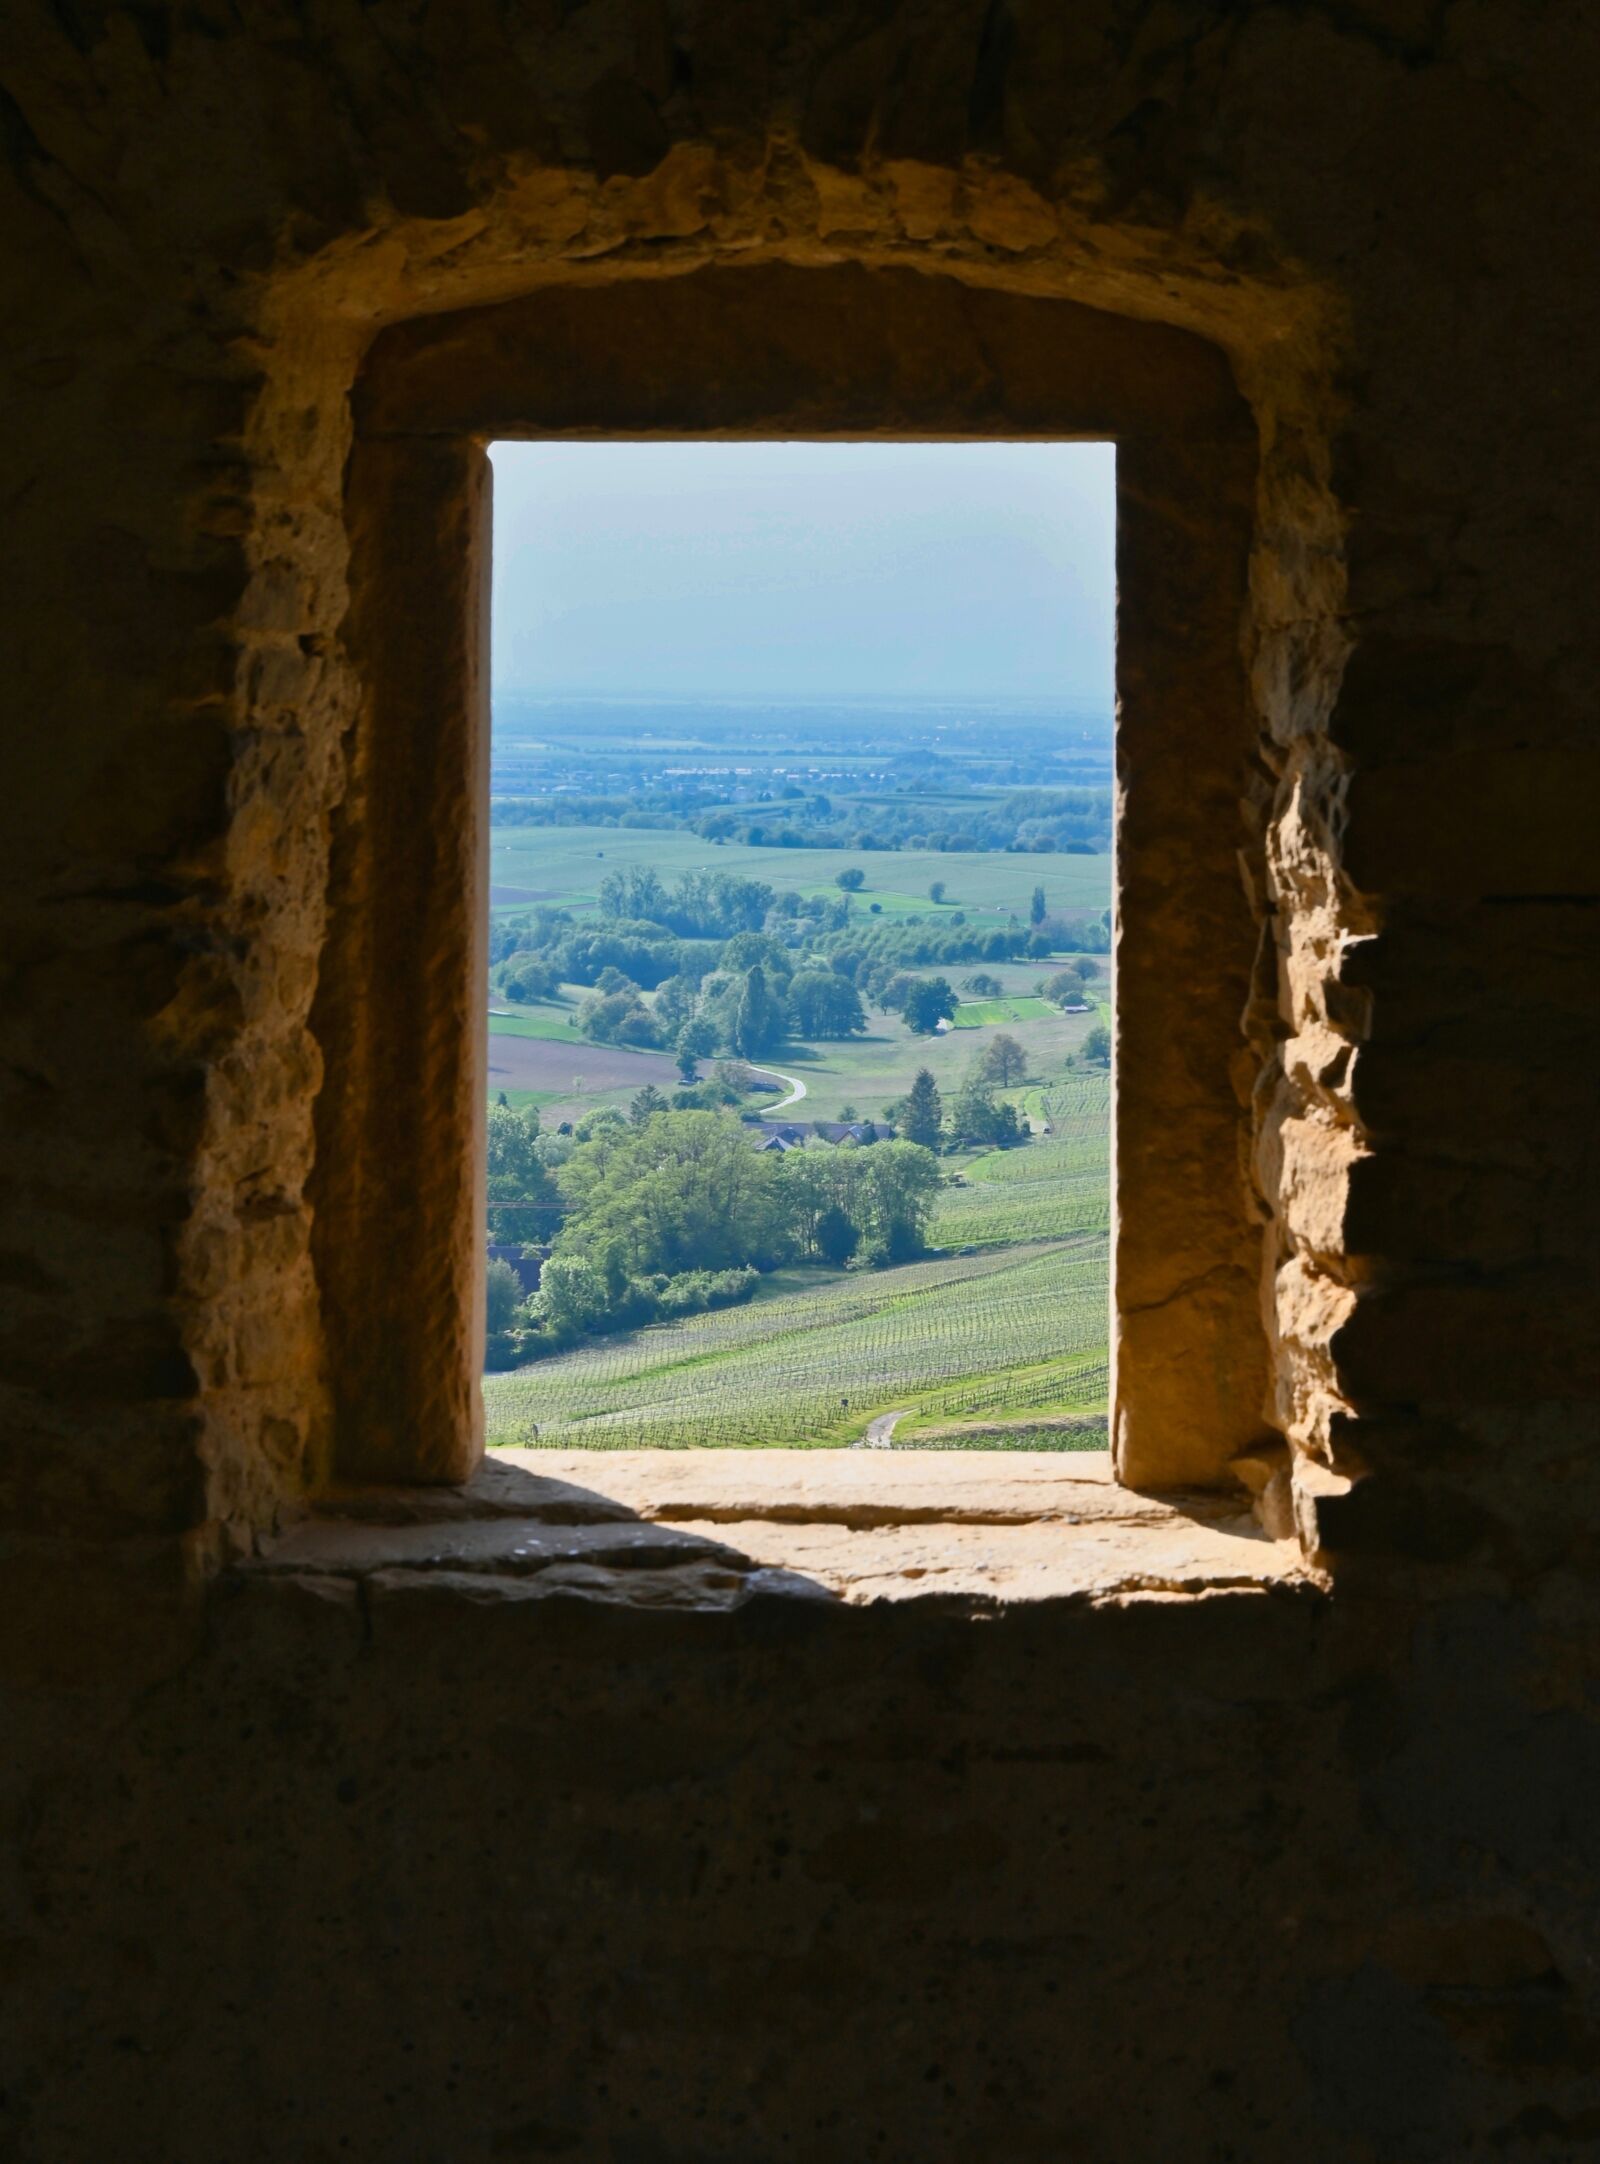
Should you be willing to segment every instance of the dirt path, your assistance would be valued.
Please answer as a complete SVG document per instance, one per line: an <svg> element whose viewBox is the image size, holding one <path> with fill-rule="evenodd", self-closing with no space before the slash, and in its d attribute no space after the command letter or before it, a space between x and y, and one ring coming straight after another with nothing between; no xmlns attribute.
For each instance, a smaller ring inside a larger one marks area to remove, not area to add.
<svg viewBox="0 0 1600 2164"><path fill-rule="evenodd" d="M863 1436L857 1439L851 1447L858 1449L865 1448L888 1449L892 1447L892 1435L897 1422L907 1416L909 1409L901 1409L877 1416L868 1425Z"/></svg>
<svg viewBox="0 0 1600 2164"><path fill-rule="evenodd" d="M803 1079L785 1074L766 1066L759 1066L754 1071L771 1075L789 1086L789 1094L774 1104L763 1109L761 1117L767 1118L804 1099L808 1093L806 1084Z"/></svg>

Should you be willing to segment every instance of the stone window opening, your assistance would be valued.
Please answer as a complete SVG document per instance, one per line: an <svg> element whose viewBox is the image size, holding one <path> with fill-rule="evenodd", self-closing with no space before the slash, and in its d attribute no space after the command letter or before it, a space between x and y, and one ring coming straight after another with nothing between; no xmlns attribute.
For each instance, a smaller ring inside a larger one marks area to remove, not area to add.
<svg viewBox="0 0 1600 2164"><path fill-rule="evenodd" d="M489 443L521 437L1110 440L1117 448L1116 1006L1112 1154L1112 1470L1123 1490L1228 1492L1272 1483L1285 1454L1267 1419L1271 1355L1261 1304L1263 1210L1249 1179L1252 1049L1242 1030L1260 966L1260 931L1240 865L1261 851L1251 820L1257 728L1242 641L1258 456L1255 424L1220 351L1181 331L913 273L767 266L545 291L527 299L404 323L378 335L357 385L346 499L351 558L348 647L360 689L330 876L329 938L313 1019L327 1076L318 1102L313 1241L325 1340L325 1482L411 1486L468 1482L482 1459L484 1037L477 1007L487 967Z"/></svg>

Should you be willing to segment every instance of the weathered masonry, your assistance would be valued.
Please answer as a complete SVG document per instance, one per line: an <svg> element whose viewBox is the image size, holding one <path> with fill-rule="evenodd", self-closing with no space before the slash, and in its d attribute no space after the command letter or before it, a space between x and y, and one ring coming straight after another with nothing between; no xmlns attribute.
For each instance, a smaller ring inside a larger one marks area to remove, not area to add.
<svg viewBox="0 0 1600 2164"><path fill-rule="evenodd" d="M0 2152L33 2163L567 2157L647 2164L876 2159L1569 2160L1599 2140L1595 1076L1594 194L1600 26L1584 6L749 6L82 7L18 0L3 23L7 666L0 1009L0 1688ZM1115 1462L1045 1467L745 1458L478 1468L472 1388L486 440L542 434L1112 436L1119 442L1119 993Z"/></svg>
<svg viewBox="0 0 1600 2164"><path fill-rule="evenodd" d="M1245 854L1265 895L1266 796L1253 761L1257 726L1240 643L1257 453L1249 415L1220 353L1190 336L1072 305L906 270L769 264L540 289L523 301L412 320L373 342L355 388L345 511L351 542L349 782L336 819L329 920L311 1026L322 1054L312 1244L329 1383L322 1455L338 1478L465 1478L476 1464L476 1381L482 1332L477 1151L439 1146L481 1127L487 1079L474 1008L484 971L487 692L482 661L488 439L539 434L1116 436L1119 462L1120 842L1118 981L1118 1459L1133 1485L1228 1481L1230 1461L1263 1440L1269 1348L1261 1317L1262 1211L1247 1178L1250 1043L1242 1025L1262 936L1238 867Z"/></svg>

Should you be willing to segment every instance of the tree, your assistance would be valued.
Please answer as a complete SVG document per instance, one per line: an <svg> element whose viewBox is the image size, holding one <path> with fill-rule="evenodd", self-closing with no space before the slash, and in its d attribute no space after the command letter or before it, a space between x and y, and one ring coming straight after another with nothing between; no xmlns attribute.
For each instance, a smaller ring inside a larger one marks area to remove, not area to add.
<svg viewBox="0 0 1600 2164"><path fill-rule="evenodd" d="M865 884L865 872L859 868L852 867L841 871L836 875L835 882L836 886L848 893L858 892Z"/></svg>
<svg viewBox="0 0 1600 2164"><path fill-rule="evenodd" d="M1111 1041L1109 1033L1103 1025L1096 1025L1087 1034L1080 1048L1080 1056L1089 1061L1108 1065L1111 1057Z"/></svg>
<svg viewBox="0 0 1600 2164"><path fill-rule="evenodd" d="M780 1042L784 1032L785 1020L783 1002L769 990L765 973L759 964L749 968L739 1000L733 1035L735 1048L745 1058L757 1058Z"/></svg>
<svg viewBox="0 0 1600 2164"><path fill-rule="evenodd" d="M903 1139L931 1150L939 1148L943 1121L942 1100L932 1072L925 1067L918 1070L911 1089L904 1103L899 1123Z"/></svg>
<svg viewBox="0 0 1600 2164"><path fill-rule="evenodd" d="M505 1176L515 1178L521 1185L537 1180L542 1171L535 1146L540 1133L540 1116L536 1107L530 1106L521 1110L511 1108L503 1092L489 1109L487 1125L487 1163L490 1178Z"/></svg>
<svg viewBox="0 0 1600 2164"><path fill-rule="evenodd" d="M1032 891L1029 914L1031 924L1037 927L1045 921L1047 910L1044 887L1037 884Z"/></svg>
<svg viewBox="0 0 1600 2164"><path fill-rule="evenodd" d="M859 1247L861 1236L859 1228L838 1204L827 1205L816 1223L812 1237L816 1252L823 1261L838 1267L847 1263Z"/></svg>
<svg viewBox="0 0 1600 2164"><path fill-rule="evenodd" d="M608 873L602 881L599 892L599 907L602 917L663 922L671 905L658 874L649 866Z"/></svg>
<svg viewBox="0 0 1600 2164"><path fill-rule="evenodd" d="M678 1072L685 1082L695 1082L699 1073L699 1064L717 1049L717 1028L703 1015L691 1015L678 1034Z"/></svg>
<svg viewBox="0 0 1600 2164"><path fill-rule="evenodd" d="M744 988L743 979L718 972L704 979L695 1019L704 1022L712 1033L713 1048L731 1053L737 1051L738 1014Z"/></svg>
<svg viewBox="0 0 1600 2164"><path fill-rule="evenodd" d="M807 1038L838 1039L865 1032L867 1025L859 994L848 979L829 970L807 971L796 974L789 986L789 1011L794 1034Z"/></svg>
<svg viewBox="0 0 1600 2164"><path fill-rule="evenodd" d="M516 1271L504 1259L496 1258L489 1262L486 1274L486 1303L487 1333L492 1336L509 1331L515 1323L517 1308L522 1298L520 1282Z"/></svg>
<svg viewBox="0 0 1600 2164"><path fill-rule="evenodd" d="M538 1151L540 1124L537 1108L517 1110L500 1101L488 1108L486 1141L488 1216L491 1238L524 1241L540 1238L557 1220L557 1189Z"/></svg>
<svg viewBox="0 0 1600 2164"><path fill-rule="evenodd" d="M930 883L928 890L929 898L937 905L943 902L946 891L946 883L942 880L936 880Z"/></svg>
<svg viewBox="0 0 1600 2164"><path fill-rule="evenodd" d="M954 1015L957 1004L956 994L943 976L918 981L905 998L903 1014L908 1027L916 1034L934 1034L939 1022Z"/></svg>
<svg viewBox="0 0 1600 2164"><path fill-rule="evenodd" d="M634 1127L641 1127L653 1115L668 1110L667 1099L653 1084L646 1083L632 1098L629 1109L629 1120Z"/></svg>
<svg viewBox="0 0 1600 2164"><path fill-rule="evenodd" d="M886 1012L903 1011L906 1000L921 981L907 971L892 970L880 985L873 995L878 1006Z"/></svg>
<svg viewBox="0 0 1600 2164"><path fill-rule="evenodd" d="M583 1143L608 1137L613 1140L626 1131L627 1124L620 1112L612 1106L600 1106L584 1116L577 1122L574 1132L576 1142ZM575 1094L581 1092L582 1078L575 1079Z"/></svg>
<svg viewBox="0 0 1600 2164"><path fill-rule="evenodd" d="M724 944L718 963L719 970L736 974L745 973L759 965L769 977L789 978L793 972L793 960L780 941L767 933L747 931L737 934Z"/></svg>
<svg viewBox="0 0 1600 2164"><path fill-rule="evenodd" d="M941 1183L938 1163L931 1151L908 1141L896 1139L857 1156L858 1212L874 1258L895 1262L920 1253L924 1249L927 1224Z"/></svg>
<svg viewBox="0 0 1600 2164"><path fill-rule="evenodd" d="M1013 1036L1003 1032L997 1035L987 1048L983 1057L982 1070L986 1078L1001 1088L1010 1087L1026 1079L1028 1067L1027 1052Z"/></svg>
<svg viewBox="0 0 1600 2164"><path fill-rule="evenodd" d="M638 1046L658 1046L661 1041L661 1030L642 1002L637 987L630 986L587 999L579 1010L578 1025L583 1034L598 1042L628 1044Z"/></svg>
<svg viewBox="0 0 1600 2164"><path fill-rule="evenodd" d="M1070 964L1054 974L1041 985L1043 996L1059 1005L1076 1005L1083 1001L1083 981L1076 967Z"/></svg>
<svg viewBox="0 0 1600 2164"><path fill-rule="evenodd" d="M717 1034L715 1026L708 1018L696 1015L684 1022L677 1034L676 1047L681 1072L684 1059L688 1058L691 1064L712 1055L716 1048Z"/></svg>
<svg viewBox="0 0 1600 2164"><path fill-rule="evenodd" d="M611 1254L622 1278L776 1263L788 1241L779 1201L777 1161L752 1149L743 1125L727 1112L673 1111L651 1117L642 1127L613 1130L576 1151L559 1175L572 1210L557 1245L557 1256L581 1259Z"/></svg>
<svg viewBox="0 0 1600 2164"><path fill-rule="evenodd" d="M978 972L964 980L964 988L973 993L976 997L992 998L1001 996L1003 988L1000 980L987 972Z"/></svg>
<svg viewBox="0 0 1600 2164"><path fill-rule="evenodd" d="M537 957L520 952L504 966L501 977L501 988L508 999L521 1005L549 1000L556 992L556 980L550 967Z"/></svg>
<svg viewBox="0 0 1600 2164"><path fill-rule="evenodd" d="M952 1129L958 1141L1002 1148L1011 1146L1022 1138L1016 1110L1010 1103L997 1101L991 1084L980 1071L969 1076L955 1099L951 1114Z"/></svg>
<svg viewBox="0 0 1600 2164"><path fill-rule="evenodd" d="M676 1032L691 1018L695 1009L698 987L692 976L679 971L665 979L656 991L652 1011L658 1024L666 1031Z"/></svg>
<svg viewBox="0 0 1600 2164"><path fill-rule="evenodd" d="M794 1243L803 1255L818 1254L817 1235L821 1220L830 1208L847 1200L847 1182L841 1170L844 1153L831 1149L800 1149L787 1152L778 1160L782 1208Z"/></svg>
<svg viewBox="0 0 1600 2164"><path fill-rule="evenodd" d="M638 1048L658 1048L662 1042L662 1033L643 1004L636 1004L621 1018L614 1037L617 1043Z"/></svg>
<svg viewBox="0 0 1600 2164"><path fill-rule="evenodd" d="M559 1338L577 1334L604 1314L607 1296L604 1277L595 1264L582 1255L554 1255L543 1264L538 1291L532 1305L542 1324Z"/></svg>

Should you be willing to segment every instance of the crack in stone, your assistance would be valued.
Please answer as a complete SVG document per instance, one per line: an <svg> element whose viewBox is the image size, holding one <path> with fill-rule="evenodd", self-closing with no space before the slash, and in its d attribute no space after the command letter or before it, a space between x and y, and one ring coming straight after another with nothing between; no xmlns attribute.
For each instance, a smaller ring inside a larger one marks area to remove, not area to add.
<svg viewBox="0 0 1600 2164"><path fill-rule="evenodd" d="M1141 1303L1124 1302L1121 1309L1124 1315L1145 1315L1158 1312L1185 1297L1210 1281L1230 1277L1237 1274L1237 1265L1230 1263L1215 1264L1183 1280L1169 1292L1159 1299Z"/></svg>

